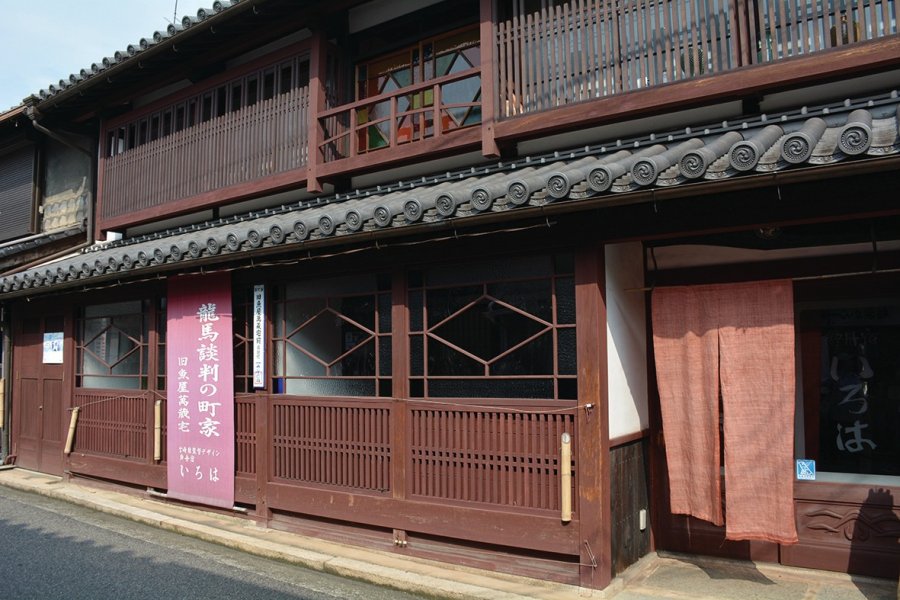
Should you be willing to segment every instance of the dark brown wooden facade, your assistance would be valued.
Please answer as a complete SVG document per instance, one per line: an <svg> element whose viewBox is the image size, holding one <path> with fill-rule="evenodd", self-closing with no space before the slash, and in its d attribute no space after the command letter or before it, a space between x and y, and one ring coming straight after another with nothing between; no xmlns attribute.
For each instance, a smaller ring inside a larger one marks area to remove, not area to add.
<svg viewBox="0 0 900 600"><path fill-rule="evenodd" d="M31 278L4 301L13 318L12 449L21 467L138 490L166 491L166 422L161 423L162 457L154 458L156 410L165 414L165 277L179 272L233 271L236 505L260 525L600 589L654 548L896 577L900 482L894 474L795 483L799 544L725 541L724 529L669 511L664 435L654 377L648 291L657 286L796 278L797 313L827 302L859 304L860 289L877 289L885 305L897 306L896 156L635 192L513 214L498 212L447 220L413 230L360 228L359 237L279 246L291 232L259 227L252 257L195 244L197 263L133 254L93 284L74 266L63 289L42 290ZM215 34L202 23L150 45L140 74L123 61L110 78L76 97L64 87L36 103L49 122L75 118L95 124L99 143L95 232L142 232L186 222L183 231L205 230L223 213L262 223L272 205L437 173L446 167L523 159L527 147L569 152L585 135L632 137L649 132L641 119L672 119L680 129L708 119L673 113L735 104L743 117L755 116L770 96L836 99L811 86L835 86L848 76L895 79L900 62L899 3L882 1L806 5L772 0L709 2L706 13L690 2L442 2L367 28L359 2L314 3L308 13L279 0L267 0L252 14L241 2L215 16ZM821 326L798 326L804 413L803 457L817 457ZM249 291L253 285L266 286L266 385L256 390L250 381ZM39 360L42 334L65 331L64 364L48 365ZM655 262L694 245L715 258L736 247L749 253L717 261ZM618 346L617 327L643 339L637 359ZM62 454L70 410L81 409L72 453ZM120 347L100 355L93 344L101 333L115 330ZM824 289L812 277L850 281L849 292ZM560 464L560 438L573 436L572 464ZM325 320L342 326L343 342L316 344L329 335ZM175 61L171 41L192 30L178 46L191 60ZM756 259L749 250L784 252L785 260ZM640 321L623 321L616 304L628 304ZM155 260L159 268L149 277L130 269ZM571 521L561 517L567 494L574 504ZM628 379L628 394L610 384L616 378ZM562 489L562 474L572 470L571 489ZM634 262L617 264L626 245ZM615 284L621 270L637 283ZM619 411L638 415L622 426ZM812 259L789 253L809 249ZM296 369L301 360L316 374Z"/></svg>

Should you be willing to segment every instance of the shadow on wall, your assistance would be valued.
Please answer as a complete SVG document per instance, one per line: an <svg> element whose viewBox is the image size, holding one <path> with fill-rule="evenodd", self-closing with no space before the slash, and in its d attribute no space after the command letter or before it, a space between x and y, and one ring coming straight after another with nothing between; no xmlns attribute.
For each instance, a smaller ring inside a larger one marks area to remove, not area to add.
<svg viewBox="0 0 900 600"><path fill-rule="evenodd" d="M900 579L900 519L895 512L898 507L891 491L886 489L870 489L867 497L847 531L851 544L848 572L854 575L853 581L863 596L869 600L885 598L884 588L859 575L872 575L886 578L896 584ZM895 590L900 599L900 586Z"/></svg>

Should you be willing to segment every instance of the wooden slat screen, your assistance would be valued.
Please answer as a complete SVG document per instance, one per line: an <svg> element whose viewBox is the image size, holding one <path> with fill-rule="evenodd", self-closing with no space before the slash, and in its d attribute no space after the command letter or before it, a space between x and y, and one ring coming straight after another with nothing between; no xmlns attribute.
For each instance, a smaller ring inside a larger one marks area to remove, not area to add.
<svg viewBox="0 0 900 600"><path fill-rule="evenodd" d="M237 397L235 401L235 436L236 440L235 453L235 471L239 474L256 474L256 464L257 439L256 430L256 400L251 397Z"/></svg>
<svg viewBox="0 0 900 600"><path fill-rule="evenodd" d="M749 28L753 39L757 40L756 51L751 53L752 61L762 63L883 37L897 33L900 20L900 0L820 0L810 3L799 3L788 0L758 0L750 4Z"/></svg>
<svg viewBox="0 0 900 600"><path fill-rule="evenodd" d="M325 404L276 398L273 402L272 435L272 463L274 477L307 483L383 493L390 491L391 438L390 425L390 410L384 405L363 405L357 402Z"/></svg>
<svg viewBox="0 0 900 600"><path fill-rule="evenodd" d="M301 87L229 113L104 159L104 178L101 202L101 217L110 218L155 207L184 198L306 166L308 158L308 87Z"/></svg>
<svg viewBox="0 0 900 600"><path fill-rule="evenodd" d="M557 6L547 6L533 14L517 14L498 24L499 87L501 115L506 117L553 108L564 104L612 95L734 68L737 64L735 43L732 34L736 24L729 0L625 0L618 4L604 0L574 0Z"/></svg>
<svg viewBox="0 0 900 600"><path fill-rule="evenodd" d="M146 394L123 393L122 391L76 390L74 401L74 406L82 407L78 421L74 451L102 455L131 460L146 461L148 449L148 415L153 411L153 400Z"/></svg>
<svg viewBox="0 0 900 600"><path fill-rule="evenodd" d="M413 408L411 412L411 434L410 443L412 467L410 479L411 495L425 499L469 502L527 509L558 511L560 499L559 472L560 437L564 431L574 435L574 410L563 412L518 412L472 408Z"/></svg>

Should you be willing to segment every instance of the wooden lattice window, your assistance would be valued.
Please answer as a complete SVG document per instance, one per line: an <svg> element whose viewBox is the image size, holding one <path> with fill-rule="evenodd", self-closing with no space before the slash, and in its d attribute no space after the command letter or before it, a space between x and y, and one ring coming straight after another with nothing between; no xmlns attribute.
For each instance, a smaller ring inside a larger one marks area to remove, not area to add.
<svg viewBox="0 0 900 600"><path fill-rule="evenodd" d="M410 392L412 397L505 398L575 400L577 392L575 336L574 260L570 254L482 262L474 264L435 268L410 273L409 311L410 317Z"/></svg>
<svg viewBox="0 0 900 600"><path fill-rule="evenodd" d="M232 304L233 316L233 335L234 393L254 393L253 378L253 287L236 287Z"/></svg>
<svg viewBox="0 0 900 600"><path fill-rule="evenodd" d="M148 324L146 315L150 313L152 304L148 301L129 301L115 303L92 305L83 307L78 326L76 386L84 388L117 389L148 389Z"/></svg>
<svg viewBox="0 0 900 600"><path fill-rule="evenodd" d="M286 284L275 288L274 310L275 332L273 340L274 392L303 396L391 396L391 300L389 276L364 275Z"/></svg>

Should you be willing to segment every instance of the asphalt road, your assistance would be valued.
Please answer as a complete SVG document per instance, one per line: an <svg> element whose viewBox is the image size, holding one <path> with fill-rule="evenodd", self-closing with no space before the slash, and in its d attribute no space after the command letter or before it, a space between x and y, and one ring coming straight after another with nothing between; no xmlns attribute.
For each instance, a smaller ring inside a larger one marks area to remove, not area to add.
<svg viewBox="0 0 900 600"><path fill-rule="evenodd" d="M41 496L0 488L0 598L6 600L33 599L168 599L310 599L404 600L418 597L412 595L261 558Z"/></svg>

